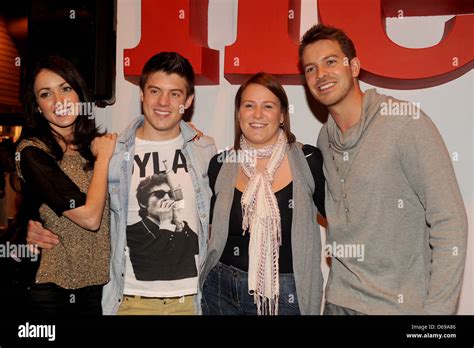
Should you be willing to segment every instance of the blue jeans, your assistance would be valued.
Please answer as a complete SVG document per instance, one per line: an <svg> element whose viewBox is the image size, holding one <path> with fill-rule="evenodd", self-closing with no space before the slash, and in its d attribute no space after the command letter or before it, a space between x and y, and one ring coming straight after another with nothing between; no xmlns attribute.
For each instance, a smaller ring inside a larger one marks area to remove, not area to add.
<svg viewBox="0 0 474 348"><path fill-rule="evenodd" d="M253 295L249 295L248 290L248 273L234 267L219 262L210 272L203 286L203 290L202 307L204 315L257 315L257 310ZM293 274L279 274L280 289L278 311L278 315L300 315L296 291L294 276Z"/></svg>

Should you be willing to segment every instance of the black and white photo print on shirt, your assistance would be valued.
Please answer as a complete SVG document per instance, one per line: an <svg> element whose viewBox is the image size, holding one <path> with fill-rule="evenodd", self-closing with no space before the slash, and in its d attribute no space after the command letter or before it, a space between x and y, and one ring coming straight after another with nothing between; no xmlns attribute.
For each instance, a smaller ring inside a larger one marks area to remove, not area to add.
<svg viewBox="0 0 474 348"><path fill-rule="evenodd" d="M134 157L133 170L129 195L127 229L127 260L125 293L146 296L164 297L185 295L196 291L198 274L197 261L199 252L198 233L198 220L196 200L187 162L182 150L182 136L169 141L154 142L137 139Z"/></svg>

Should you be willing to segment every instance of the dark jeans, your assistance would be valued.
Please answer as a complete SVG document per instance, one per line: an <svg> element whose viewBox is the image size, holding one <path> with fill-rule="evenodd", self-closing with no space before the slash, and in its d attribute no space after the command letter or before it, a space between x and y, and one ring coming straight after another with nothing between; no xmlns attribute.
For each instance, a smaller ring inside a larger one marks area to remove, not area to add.
<svg viewBox="0 0 474 348"><path fill-rule="evenodd" d="M203 286L203 294L202 307L204 315L257 315L257 309L253 295L249 295L248 290L248 273L234 267L219 262L210 272ZM278 311L278 315L300 315L296 291L295 282L293 274L279 274L280 289Z"/></svg>
<svg viewBox="0 0 474 348"><path fill-rule="evenodd" d="M324 310L323 315L366 315L362 313L351 309L333 304L326 301Z"/></svg>
<svg viewBox="0 0 474 348"><path fill-rule="evenodd" d="M21 258L21 262L17 262L12 257L0 257L0 312L3 318L22 318L31 311L28 301L28 288L34 281L40 260L33 261L32 258ZM15 238L2 239L0 235L0 245L9 242L13 245L20 246L26 242L21 238L15 242L10 241Z"/></svg>
<svg viewBox="0 0 474 348"><path fill-rule="evenodd" d="M55 284L51 283L43 284L32 284L28 291L30 309L33 315L37 317L69 317L73 318L82 317L94 317L102 315L101 301L103 285L88 286L83 288L71 290L62 288Z"/></svg>

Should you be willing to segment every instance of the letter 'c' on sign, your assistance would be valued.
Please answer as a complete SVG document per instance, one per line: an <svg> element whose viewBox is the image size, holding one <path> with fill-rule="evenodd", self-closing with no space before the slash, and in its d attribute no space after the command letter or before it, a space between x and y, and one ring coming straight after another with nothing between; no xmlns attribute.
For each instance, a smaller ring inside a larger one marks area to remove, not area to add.
<svg viewBox="0 0 474 348"><path fill-rule="evenodd" d="M388 88L409 89L428 87L442 84L457 78L473 68L474 58L474 1L456 0L424 1L402 0L367 0L363 1L343 0L318 0L318 12L322 23L343 29L353 41L362 65L362 71L360 79L371 84ZM389 39L385 31L385 17L399 17L400 12L405 16L457 15L446 23L443 38L438 44L431 47L417 49L401 47Z"/></svg>

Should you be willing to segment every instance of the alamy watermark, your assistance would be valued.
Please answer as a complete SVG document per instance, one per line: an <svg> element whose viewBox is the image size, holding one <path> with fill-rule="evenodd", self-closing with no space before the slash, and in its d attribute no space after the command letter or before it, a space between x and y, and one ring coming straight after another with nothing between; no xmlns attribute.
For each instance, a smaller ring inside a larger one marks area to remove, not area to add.
<svg viewBox="0 0 474 348"><path fill-rule="evenodd" d="M29 258L33 261L37 261L38 255L33 252L27 244L13 244L9 242L4 243L6 244L0 244L0 258L11 258L18 262L21 262L21 259Z"/></svg>
<svg viewBox="0 0 474 348"><path fill-rule="evenodd" d="M24 325L19 325L18 330L18 338L46 338L50 341L55 341L56 333L56 329L55 325L41 325L31 324L27 321Z"/></svg>
<svg viewBox="0 0 474 348"><path fill-rule="evenodd" d="M220 152L217 159L218 163L248 163L251 165L255 165L257 157L257 150L230 150L227 146L224 151Z"/></svg>
<svg viewBox="0 0 474 348"><path fill-rule="evenodd" d="M419 102L413 103L412 102L400 101L389 99L388 102L382 102L380 111L381 115L388 116L410 116L414 119L419 119L421 114L421 108Z"/></svg>
<svg viewBox="0 0 474 348"><path fill-rule="evenodd" d="M349 258L356 258L358 262L363 262L365 258L365 244L339 244L334 242L331 244L326 244L324 251L324 257Z"/></svg>
<svg viewBox="0 0 474 348"><path fill-rule="evenodd" d="M72 115L81 116L86 116L90 119L94 119L95 115L95 104L91 102L72 102L68 100L63 101L65 102L57 102L55 105L55 114L59 116L68 116Z"/></svg>

